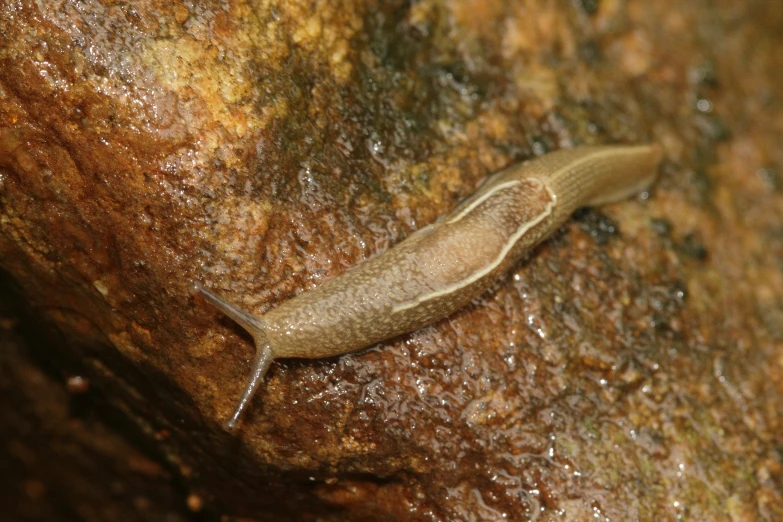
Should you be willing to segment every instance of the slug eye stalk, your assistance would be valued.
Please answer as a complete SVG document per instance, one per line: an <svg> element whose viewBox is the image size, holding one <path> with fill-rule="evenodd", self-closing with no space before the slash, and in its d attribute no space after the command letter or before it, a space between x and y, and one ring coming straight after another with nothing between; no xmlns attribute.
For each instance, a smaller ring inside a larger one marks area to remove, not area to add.
<svg viewBox="0 0 783 522"><path fill-rule="evenodd" d="M273 360L272 351L264 334L263 320L230 303L195 282L191 284L190 292L193 295L198 295L236 322L252 335L255 343L256 351L253 363L253 370L245 385L242 395L230 419L223 426L228 432L236 429L239 419L248 406L263 380Z"/></svg>

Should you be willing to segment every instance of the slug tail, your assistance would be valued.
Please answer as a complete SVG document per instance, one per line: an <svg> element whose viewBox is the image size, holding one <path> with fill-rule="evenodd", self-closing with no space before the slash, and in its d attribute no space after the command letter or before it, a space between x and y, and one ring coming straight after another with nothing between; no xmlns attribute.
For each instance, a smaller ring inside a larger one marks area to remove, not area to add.
<svg viewBox="0 0 783 522"><path fill-rule="evenodd" d="M190 289L191 295L198 295L236 322L252 335L256 348L252 373L247 381L241 397L230 419L225 423L224 428L229 431L235 430L242 414L248 407L253 397L260 386L274 358L272 350L264 332L264 324L263 320L232 304L196 283L192 283Z"/></svg>
<svg viewBox="0 0 783 522"><path fill-rule="evenodd" d="M623 200L649 188L654 182L658 175L658 168L662 155L662 150L660 145L654 143L647 145L612 147L606 147L600 162L603 171L608 174L603 182L598 184L600 191L584 203L588 206L598 206ZM600 147L596 149L601 151Z"/></svg>

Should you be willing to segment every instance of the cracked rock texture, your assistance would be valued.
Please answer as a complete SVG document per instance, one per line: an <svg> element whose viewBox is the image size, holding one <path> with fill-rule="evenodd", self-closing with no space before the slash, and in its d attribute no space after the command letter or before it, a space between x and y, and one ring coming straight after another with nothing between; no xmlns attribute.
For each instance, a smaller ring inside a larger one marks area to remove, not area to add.
<svg viewBox="0 0 783 522"><path fill-rule="evenodd" d="M640 1L450 0L313 2L281 0L0 0L0 467L0 502L13 520L472 520L782 520L783 514L783 77L783 12L775 1ZM277 361L235 436L221 431L249 371L252 344L238 327L186 291L193 279L259 314L375 255L447 212L494 170L554 149L585 144L659 142L665 151L660 182L651 195L580 214L473 305L427 328L352 355L326 360Z"/></svg>

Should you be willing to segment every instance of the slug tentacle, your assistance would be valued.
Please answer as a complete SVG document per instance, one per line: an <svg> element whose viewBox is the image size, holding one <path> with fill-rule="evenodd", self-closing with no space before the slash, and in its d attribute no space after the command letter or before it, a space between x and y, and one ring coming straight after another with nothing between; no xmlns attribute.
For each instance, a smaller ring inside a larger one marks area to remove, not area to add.
<svg viewBox="0 0 783 522"><path fill-rule="evenodd" d="M263 380L273 360L271 348L267 343L263 345L259 344L259 337L254 337L256 340L256 352L253 364L253 370L251 375L246 383L241 397L229 421L226 422L225 427L228 431L233 431L236 427L239 419L242 414L247 408Z"/></svg>
<svg viewBox="0 0 783 522"><path fill-rule="evenodd" d="M230 303L195 282L191 284L191 293L199 295L219 310L243 327L254 339L256 350L252 367L253 371L247 381L240 399L229 421L226 422L225 427L228 431L233 431L236 427L239 417L246 410L274 359L273 352L265 334L263 320Z"/></svg>
<svg viewBox="0 0 783 522"><path fill-rule="evenodd" d="M199 295L216 308L236 322L255 338L258 334L263 335L263 330L265 327L261 318L253 315L246 311L232 304L208 290L199 284L195 282L191 284L190 292L194 295Z"/></svg>
<svg viewBox="0 0 783 522"><path fill-rule="evenodd" d="M354 351L425 326L451 314L485 292L497 278L564 223L578 207L613 202L645 189L654 181L662 150L656 145L585 147L559 151L509 168L490 177L475 193L460 204L448 215L420 230L385 252L270 310L262 317L255 316L231 304L197 284L191 286L192 293L199 295L237 322L254 337L256 348L254 367L238 405L225 427L234 429L242 412L246 409L273 359L281 357L329 357Z"/></svg>

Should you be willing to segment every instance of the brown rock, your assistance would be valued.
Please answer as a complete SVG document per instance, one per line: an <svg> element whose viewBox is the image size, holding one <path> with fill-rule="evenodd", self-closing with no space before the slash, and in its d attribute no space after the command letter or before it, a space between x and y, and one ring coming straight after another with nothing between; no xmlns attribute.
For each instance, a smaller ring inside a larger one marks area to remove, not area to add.
<svg viewBox="0 0 783 522"><path fill-rule="evenodd" d="M25 334L4 349L2 451L25 480L3 486L19 500L18 518L56 520L66 506L81 520L164 520L225 513L259 520L379 520L618 519L783 519L781 415L783 411L783 194L780 190L783 89L783 12L772 2L543 2L458 1L384 2L14 1L0 2L0 259L6 297L5 331ZM258 314L378 253L454 207L489 172L548 150L582 143L661 142L668 157L653 197L584 214L468 308L433 326L357 354L328 360L277 362L236 437L221 430L249 370L250 342L234 324L186 294L194 279ZM149 477L128 480L121 495L107 486L116 477ZM72 451L46 444L54 430Z"/></svg>

